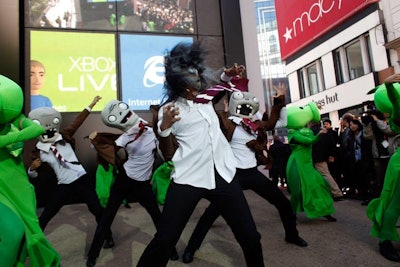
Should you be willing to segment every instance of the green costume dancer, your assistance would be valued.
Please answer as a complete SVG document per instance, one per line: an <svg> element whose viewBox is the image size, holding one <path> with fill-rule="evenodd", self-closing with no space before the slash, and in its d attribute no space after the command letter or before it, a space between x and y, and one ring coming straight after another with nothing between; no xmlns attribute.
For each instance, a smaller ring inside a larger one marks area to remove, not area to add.
<svg viewBox="0 0 400 267"><path fill-rule="evenodd" d="M371 235L380 238L379 246L381 254L386 258L392 261L400 262L400 256L390 241L400 241L400 238L396 228L396 224L400 214L400 149L398 148L391 157L387 167L382 191L380 197L371 201L367 209L367 217L372 220L373 224L371 231ZM374 89L374 101L377 108L382 112L390 114L389 121L392 132L400 133L400 83L400 74L395 74L386 79L385 83Z"/></svg>
<svg viewBox="0 0 400 267"><path fill-rule="evenodd" d="M317 106L313 101L304 107L299 107L291 106L287 108L287 123L289 144L292 150L291 156L288 161L286 169L288 186L291 195L290 199L294 212L300 212L305 211L307 218L313 218L324 217L331 221L337 220L329 214L334 213L333 199L330 194L330 187L328 183L314 167L312 160L312 144L316 142L319 138L319 134L314 136L313 131L306 126L311 121L320 121L320 114Z"/></svg>
<svg viewBox="0 0 400 267"><path fill-rule="evenodd" d="M36 214L36 202L34 188L29 182L23 162L22 158L23 142L27 140L35 138L45 131L42 127L28 119L21 113L23 105L23 94L21 89L16 83L5 77L0 75L0 215L0 266L5 267L24 266L25 258L29 256L30 267L51 267L60 265L60 257L45 237L39 225L38 218Z"/></svg>

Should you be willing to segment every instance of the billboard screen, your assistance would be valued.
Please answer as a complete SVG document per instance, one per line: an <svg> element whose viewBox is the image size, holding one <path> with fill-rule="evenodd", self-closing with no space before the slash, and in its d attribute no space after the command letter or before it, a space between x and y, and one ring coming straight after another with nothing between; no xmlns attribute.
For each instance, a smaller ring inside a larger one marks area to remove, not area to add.
<svg viewBox="0 0 400 267"><path fill-rule="evenodd" d="M122 101L126 102L132 110L149 110L149 106L155 104L160 104L163 96L164 72L163 58L166 51L172 48L179 42L193 42L193 37L165 36L121 34L120 39L120 49Z"/></svg>
<svg viewBox="0 0 400 267"><path fill-rule="evenodd" d="M186 0L182 1L170 0L50 0L48 1L38 0L25 1L26 17L26 24L31 27L54 28L87 29L150 32L179 33L192 34L195 32L194 17L194 0Z"/></svg>
<svg viewBox="0 0 400 267"><path fill-rule="evenodd" d="M335 0L275 0L275 5L281 52L282 59L284 60L309 44L315 39L328 32L361 10L374 3L379 2L379 0L353 0L349 1Z"/></svg>
<svg viewBox="0 0 400 267"><path fill-rule="evenodd" d="M53 107L61 112L79 112L88 105L90 101L94 96L99 95L104 99L95 106L95 110L100 111L108 101L117 98L117 79L115 51L115 34L105 33L90 33L42 31L36 31L32 30L30 33L30 61L26 62L27 67L30 71L30 81L26 82L31 90L31 109L40 106L44 106L44 97L35 97L35 95L40 95L49 99Z"/></svg>

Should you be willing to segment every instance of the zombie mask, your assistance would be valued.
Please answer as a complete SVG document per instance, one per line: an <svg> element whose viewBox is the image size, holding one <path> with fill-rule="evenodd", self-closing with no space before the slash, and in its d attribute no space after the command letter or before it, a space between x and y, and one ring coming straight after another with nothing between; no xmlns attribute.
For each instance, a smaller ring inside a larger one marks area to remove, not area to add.
<svg viewBox="0 0 400 267"><path fill-rule="evenodd" d="M49 107L41 107L33 110L29 113L28 117L32 120L40 125L45 129L45 133L44 133L38 137L41 142L48 143L53 143L58 137L62 121L61 115L58 111L53 108Z"/></svg>
<svg viewBox="0 0 400 267"><path fill-rule="evenodd" d="M310 103L303 107L292 106L288 107L287 108L287 128L292 129L300 129L305 127L310 121L319 122L320 120L320 114L317 106L314 102L310 102Z"/></svg>
<svg viewBox="0 0 400 267"><path fill-rule="evenodd" d="M230 115L235 116L237 116L243 118L251 118L258 112L259 108L259 100L256 95L253 94L248 92L233 92L230 98L229 105L229 109Z"/></svg>
<svg viewBox="0 0 400 267"><path fill-rule="evenodd" d="M4 76L0 75L0 125L11 122L15 118L21 113L23 105L23 94L20 86L13 81L8 78Z"/></svg>
<svg viewBox="0 0 400 267"><path fill-rule="evenodd" d="M102 120L104 124L110 127L115 128L121 129L122 131L126 131L133 126L139 123L140 118L137 114L130 110L128 105L121 101L116 100L112 100L104 108L101 113Z"/></svg>

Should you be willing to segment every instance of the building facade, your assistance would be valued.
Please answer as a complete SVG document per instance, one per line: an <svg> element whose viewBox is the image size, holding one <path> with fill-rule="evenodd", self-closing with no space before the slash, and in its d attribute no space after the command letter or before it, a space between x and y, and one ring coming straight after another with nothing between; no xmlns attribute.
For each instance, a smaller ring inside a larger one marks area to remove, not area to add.
<svg viewBox="0 0 400 267"><path fill-rule="evenodd" d="M384 78L399 70L398 59L399 15L400 3L394 0L372 1L357 0L353 1L313 0L300 1L289 0L285 1L275 1L282 58L285 62L286 72L290 87L291 105L303 106L312 101L320 105L322 117L329 117L335 127L339 126L340 117L347 111L357 116L363 111L366 101L373 100L373 95L367 93L377 85L383 82Z"/></svg>

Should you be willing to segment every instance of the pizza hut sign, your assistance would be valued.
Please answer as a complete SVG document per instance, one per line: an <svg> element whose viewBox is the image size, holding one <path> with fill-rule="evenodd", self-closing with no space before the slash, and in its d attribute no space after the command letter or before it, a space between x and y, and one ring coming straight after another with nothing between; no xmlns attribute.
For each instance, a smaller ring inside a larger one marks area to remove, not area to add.
<svg viewBox="0 0 400 267"><path fill-rule="evenodd" d="M328 32L361 10L374 3L379 2L379 0L275 0L275 5L282 59L284 60L309 44L315 39Z"/></svg>

